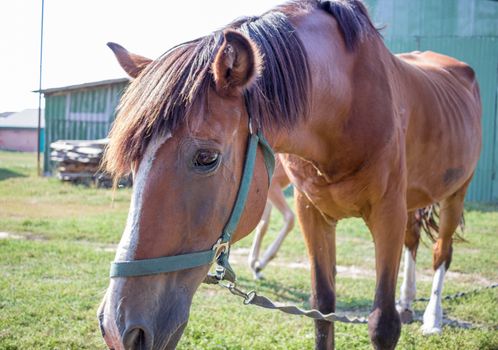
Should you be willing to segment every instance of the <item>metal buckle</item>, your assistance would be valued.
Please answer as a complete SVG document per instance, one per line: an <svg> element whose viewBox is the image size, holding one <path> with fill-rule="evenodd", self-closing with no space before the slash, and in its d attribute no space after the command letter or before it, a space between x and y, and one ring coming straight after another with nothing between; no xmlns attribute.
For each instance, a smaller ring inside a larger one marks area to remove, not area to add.
<svg viewBox="0 0 498 350"><path fill-rule="evenodd" d="M223 287L228 289L232 294L243 298L244 299L243 303L246 305L251 304L254 299L257 295L255 291L254 290L247 292L247 293L240 289L239 289L235 283L230 282L226 284L219 282L218 284Z"/></svg>
<svg viewBox="0 0 498 350"><path fill-rule="evenodd" d="M212 263L216 262L216 260L220 257L222 253L227 252L229 249L229 242L222 242L221 237L215 244L212 249L213 251L214 249L215 253Z"/></svg>
<svg viewBox="0 0 498 350"><path fill-rule="evenodd" d="M248 120L249 132L250 135L253 135L254 131L253 133L252 120L252 118L249 116Z"/></svg>

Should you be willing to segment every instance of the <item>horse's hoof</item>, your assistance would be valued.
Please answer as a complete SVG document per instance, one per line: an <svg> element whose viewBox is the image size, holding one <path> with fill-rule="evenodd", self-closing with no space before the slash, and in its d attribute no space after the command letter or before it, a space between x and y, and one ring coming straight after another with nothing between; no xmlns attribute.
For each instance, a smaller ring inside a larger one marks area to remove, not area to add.
<svg viewBox="0 0 498 350"><path fill-rule="evenodd" d="M408 324L413 322L414 318L414 314L413 310L407 309L401 309L403 310L398 309L398 314L399 312L400 319L403 324Z"/></svg>
<svg viewBox="0 0 498 350"><path fill-rule="evenodd" d="M256 280L263 280L264 278L264 277L261 271L253 270L253 278Z"/></svg>
<svg viewBox="0 0 498 350"><path fill-rule="evenodd" d="M429 326L423 325L421 328L422 333L424 336L439 335L442 333L442 329L440 327L434 326Z"/></svg>

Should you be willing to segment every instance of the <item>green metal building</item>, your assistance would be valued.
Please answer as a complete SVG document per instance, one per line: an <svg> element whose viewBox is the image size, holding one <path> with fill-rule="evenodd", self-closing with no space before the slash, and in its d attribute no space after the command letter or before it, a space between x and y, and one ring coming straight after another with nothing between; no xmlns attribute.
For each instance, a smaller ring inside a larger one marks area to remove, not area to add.
<svg viewBox="0 0 498 350"><path fill-rule="evenodd" d="M115 112L120 98L129 81L127 78L116 79L42 90L45 98L45 124L44 173L49 173L53 170L49 157L51 143L58 140L92 140L105 138L115 117Z"/></svg>
<svg viewBox="0 0 498 350"><path fill-rule="evenodd" d="M480 86L483 109L483 146L480 161L467 195L467 200L481 202L498 202L498 112L497 108L498 88L498 2L489 0L365 0L375 24L379 27L385 27L382 31L387 46L395 53L418 50L423 51L428 50L450 55L469 64L475 69Z"/></svg>

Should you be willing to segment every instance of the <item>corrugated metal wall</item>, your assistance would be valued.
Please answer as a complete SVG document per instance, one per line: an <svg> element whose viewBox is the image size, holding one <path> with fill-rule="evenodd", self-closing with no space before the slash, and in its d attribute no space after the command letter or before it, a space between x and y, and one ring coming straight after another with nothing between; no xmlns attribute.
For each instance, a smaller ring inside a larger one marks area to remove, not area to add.
<svg viewBox="0 0 498 350"><path fill-rule="evenodd" d="M498 113L497 109L498 93L498 2L487 0L447 0L443 1L423 0L365 0L375 23L386 28L382 32L388 47L395 53L417 50L431 50L452 56L468 63L475 69L480 86L483 106L483 148L477 170L468 192L467 199L471 201L488 202L498 202Z"/></svg>
<svg viewBox="0 0 498 350"><path fill-rule="evenodd" d="M111 124L115 116L115 111L122 93L126 86L125 82L93 88L87 88L79 90L63 91L52 94L46 94L45 99L45 113L46 123L45 130L46 136L45 145L44 172L51 172L51 165L49 160L50 148L50 143L59 140L91 140L105 138L107 135Z"/></svg>

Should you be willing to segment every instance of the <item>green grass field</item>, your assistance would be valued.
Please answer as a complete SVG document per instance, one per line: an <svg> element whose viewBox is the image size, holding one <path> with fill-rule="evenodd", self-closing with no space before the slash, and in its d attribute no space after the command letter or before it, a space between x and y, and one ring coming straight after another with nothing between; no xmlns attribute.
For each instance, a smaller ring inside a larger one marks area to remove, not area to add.
<svg viewBox="0 0 498 350"><path fill-rule="evenodd" d="M0 238L0 349L105 349L96 321L96 310L107 285L109 264L113 257L113 246L118 242L125 223L131 190L112 191L64 184L53 178L39 178L35 176L35 155L0 151L0 232L11 233ZM202 285L194 298L189 324L178 349L311 349L314 343L313 321L243 305L240 300L219 287ZM442 336L424 337L419 330L421 324L416 322L403 327L398 349L498 349L498 289L492 289L456 300L443 302L446 319L470 323L475 328L445 327ZM451 294L498 282L498 206L467 205L465 237L469 242L455 245L452 265L445 282L444 294ZM371 237L361 220L352 219L340 222L337 230L338 250L337 302L338 312L364 316L368 315L374 292L374 257ZM255 290L276 300L308 307L310 287L305 249L298 227L289 235L276 259L265 271L265 281L254 282L245 261L252 235L234 246L233 261L242 287ZM366 325L348 325L337 323L336 328L336 349L370 349ZM417 276L418 296L429 296L431 282L431 248L427 238L419 250ZM274 211L267 245L275 235L282 222L280 216ZM426 303L416 303L417 317L422 315Z"/></svg>

